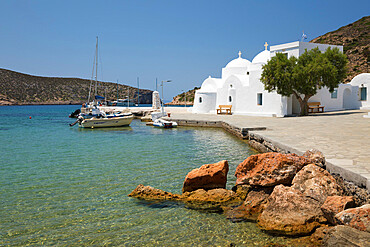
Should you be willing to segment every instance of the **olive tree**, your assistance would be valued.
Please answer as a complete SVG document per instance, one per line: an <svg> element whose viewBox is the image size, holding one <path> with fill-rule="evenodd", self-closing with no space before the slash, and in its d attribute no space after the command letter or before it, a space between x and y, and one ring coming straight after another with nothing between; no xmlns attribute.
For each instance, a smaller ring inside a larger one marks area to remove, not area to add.
<svg viewBox="0 0 370 247"><path fill-rule="evenodd" d="M310 98L317 93L317 90L326 87L327 87L331 93L345 77L346 73L347 58L344 54L340 52L338 48L331 49L330 47L322 54L317 47L309 51L306 50L299 58L293 56L288 59L286 55L278 52L267 64L263 66L263 70L261 78L266 90L270 92L275 91L280 95L289 97L293 94L297 99L300 105L301 110L300 115L308 115L308 108L307 103Z"/></svg>

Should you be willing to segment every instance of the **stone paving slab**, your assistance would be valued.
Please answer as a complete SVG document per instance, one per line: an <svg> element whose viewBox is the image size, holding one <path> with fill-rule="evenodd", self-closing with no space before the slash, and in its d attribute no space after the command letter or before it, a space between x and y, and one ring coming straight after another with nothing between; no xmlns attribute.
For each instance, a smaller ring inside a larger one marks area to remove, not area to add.
<svg viewBox="0 0 370 247"><path fill-rule="evenodd" d="M360 184L367 187L370 191L370 119L362 117L369 112L362 110L341 111L335 112L321 113L303 117L290 117L280 118L233 115L195 114L190 113L183 109L173 109L169 107L165 110L171 113L171 119L177 119L199 121L222 121L239 128L266 128L266 130L251 131L251 133L256 134L271 141L272 142L301 154L310 149L315 148L323 152L330 165L339 169L332 169L346 174L345 178L355 182L361 180Z"/></svg>

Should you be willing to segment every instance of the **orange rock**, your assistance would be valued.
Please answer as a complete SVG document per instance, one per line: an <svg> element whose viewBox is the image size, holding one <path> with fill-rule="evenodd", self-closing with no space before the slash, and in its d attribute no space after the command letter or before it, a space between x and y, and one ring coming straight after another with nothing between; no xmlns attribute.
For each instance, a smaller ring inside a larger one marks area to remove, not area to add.
<svg viewBox="0 0 370 247"><path fill-rule="evenodd" d="M323 213L326 218L331 224L335 225L335 215L340 212L346 209L351 208L355 206L355 204L353 196L328 196L325 202L321 207L321 209Z"/></svg>
<svg viewBox="0 0 370 247"><path fill-rule="evenodd" d="M154 188L150 186L145 186L141 184L140 184L127 196L132 197L148 200L181 200L183 196L176 194L175 194L158 189Z"/></svg>
<svg viewBox="0 0 370 247"><path fill-rule="evenodd" d="M236 185L247 184L257 186L267 186L265 187L274 186L279 184L290 185L293 178L300 169L304 166L310 163L310 160L304 157L293 154L269 153L264 153L262 154L252 155L238 165L235 174L237 178Z"/></svg>
<svg viewBox="0 0 370 247"><path fill-rule="evenodd" d="M189 172L185 178L182 191L183 193L193 191L198 189L211 190L209 189L221 188L226 189L227 175L229 169L228 162L224 160L217 163L211 164L206 164L200 167Z"/></svg>
<svg viewBox="0 0 370 247"><path fill-rule="evenodd" d="M303 158L304 157L310 160L311 162L312 163L320 167L325 169L325 163L326 161L324 156L322 152L318 150L314 149L310 149L312 150L308 150L303 154Z"/></svg>
<svg viewBox="0 0 370 247"><path fill-rule="evenodd" d="M190 192L186 192L182 194L182 201L186 203L188 207L196 209L207 210L218 211L222 211L222 208L225 207L239 205L243 202L241 199L234 191L230 190L223 189L217 188L219 189L214 189L208 190L200 189Z"/></svg>
<svg viewBox="0 0 370 247"><path fill-rule="evenodd" d="M364 231L370 232L370 204L367 204L360 207L348 209L341 212L335 215L335 220L336 218L337 222L341 224L350 226L359 230Z"/></svg>
<svg viewBox="0 0 370 247"><path fill-rule="evenodd" d="M268 200L268 201L263 211L258 218L258 224L260 228L268 232L286 235L308 235L316 228L327 221L320 210L320 203L314 199L304 196L302 192L293 188L282 185L278 185L274 189Z"/></svg>
<svg viewBox="0 0 370 247"><path fill-rule="evenodd" d="M232 221L235 222L246 220L249 221L256 221L258 216L262 211L267 202L267 200L272 191L272 188L264 188L258 189L256 188L251 191L248 194L243 204L237 207L230 209L226 211L226 217Z"/></svg>
<svg viewBox="0 0 370 247"><path fill-rule="evenodd" d="M336 181L334 177L331 176L329 172L313 164L309 164L303 168L297 173L292 182L292 187L302 192L306 196L314 199L318 201L322 204L326 201L327 196L342 195L343 191Z"/></svg>

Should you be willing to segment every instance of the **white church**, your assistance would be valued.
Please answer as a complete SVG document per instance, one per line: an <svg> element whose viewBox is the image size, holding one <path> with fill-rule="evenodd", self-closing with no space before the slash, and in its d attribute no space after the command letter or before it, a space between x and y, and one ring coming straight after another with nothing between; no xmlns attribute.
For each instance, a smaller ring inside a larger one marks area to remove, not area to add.
<svg viewBox="0 0 370 247"><path fill-rule="evenodd" d="M296 41L279 45L271 46L269 51L267 43L265 43L265 49L254 57L252 61L242 58L240 50L237 58L229 62L222 70L221 78L214 78L210 77L203 81L200 89L196 91L192 113L202 113L215 114L220 105L231 105L231 110L232 114L241 115L281 117L297 114L300 112L300 108L299 103L294 96L286 97L280 95L274 92L270 93L264 89L264 86L260 79L262 72L262 66L268 62L270 58L279 53L287 54L287 57L294 56L298 57L306 51L318 47L323 53L328 47L337 48L343 53L343 46L328 45ZM308 102L319 102L323 106L325 111L333 111L349 109L370 108L370 104L368 88L370 87L370 73L365 73L357 76L352 80L350 84L341 84L331 94L327 88L320 89L317 94L310 98Z"/></svg>

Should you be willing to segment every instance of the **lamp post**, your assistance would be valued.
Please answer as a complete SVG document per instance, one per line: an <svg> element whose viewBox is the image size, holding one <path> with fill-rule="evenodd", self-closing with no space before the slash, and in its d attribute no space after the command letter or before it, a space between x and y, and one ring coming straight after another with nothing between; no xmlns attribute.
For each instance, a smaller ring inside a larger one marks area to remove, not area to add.
<svg viewBox="0 0 370 247"><path fill-rule="evenodd" d="M173 80L167 80L165 81L161 81L162 93L162 103L161 101L162 105L162 115L164 115L164 99L163 90L164 82L170 82Z"/></svg>

